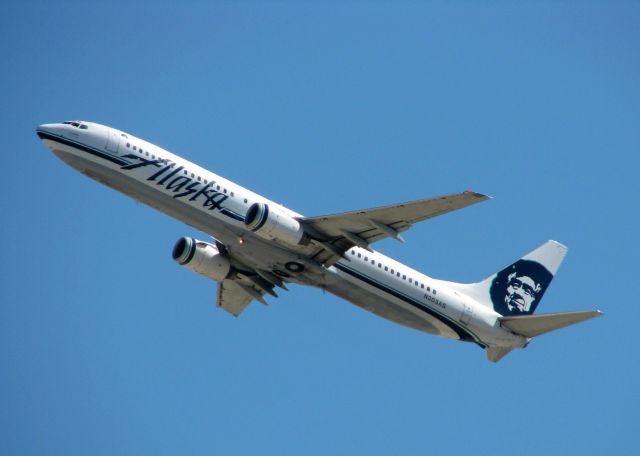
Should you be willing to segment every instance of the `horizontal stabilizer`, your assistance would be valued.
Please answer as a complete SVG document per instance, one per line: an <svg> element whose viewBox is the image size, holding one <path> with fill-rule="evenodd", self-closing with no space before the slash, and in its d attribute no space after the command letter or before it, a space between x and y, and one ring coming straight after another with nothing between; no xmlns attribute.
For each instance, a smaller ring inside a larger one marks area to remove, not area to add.
<svg viewBox="0 0 640 456"><path fill-rule="evenodd" d="M532 315L526 315L506 317L500 317L499 320L502 325L517 334L527 337L533 337L555 330L599 316L604 314L598 310L586 311Z"/></svg>
<svg viewBox="0 0 640 456"><path fill-rule="evenodd" d="M487 359L495 363L501 360L505 356L512 351L512 347L489 346L486 350Z"/></svg>

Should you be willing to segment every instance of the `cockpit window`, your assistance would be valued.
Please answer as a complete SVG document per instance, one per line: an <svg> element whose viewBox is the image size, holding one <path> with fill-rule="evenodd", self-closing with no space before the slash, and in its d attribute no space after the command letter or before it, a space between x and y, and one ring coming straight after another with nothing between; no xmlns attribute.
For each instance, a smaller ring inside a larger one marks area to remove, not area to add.
<svg viewBox="0 0 640 456"><path fill-rule="evenodd" d="M77 121L66 121L62 123L64 124L71 125L71 126L82 129L88 129L88 126Z"/></svg>

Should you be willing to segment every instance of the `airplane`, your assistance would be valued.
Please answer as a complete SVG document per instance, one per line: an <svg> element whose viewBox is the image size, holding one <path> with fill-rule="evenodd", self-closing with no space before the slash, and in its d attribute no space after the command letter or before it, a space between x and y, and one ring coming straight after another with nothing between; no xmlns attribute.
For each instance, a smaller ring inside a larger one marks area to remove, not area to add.
<svg viewBox="0 0 640 456"><path fill-rule="evenodd" d="M525 348L536 336L602 315L600 310L542 314L534 312L565 256L568 248L555 241L548 241L505 268L476 283L465 284L431 278L371 248L371 244L386 237L405 242L401 234L416 223L488 200L488 196L470 191L369 209L321 216L307 217L293 211L149 142L112 127L85 121L68 121L41 125L36 130L37 135L53 153L70 166L89 177L146 204L211 236L211 242L183 236L173 246L172 257L178 264L217 282L216 306L238 317L253 300L266 304L265 295L277 297L276 289L288 290L288 283L317 287L388 320L426 333L476 344L485 350L487 359L495 363L516 348Z"/></svg>

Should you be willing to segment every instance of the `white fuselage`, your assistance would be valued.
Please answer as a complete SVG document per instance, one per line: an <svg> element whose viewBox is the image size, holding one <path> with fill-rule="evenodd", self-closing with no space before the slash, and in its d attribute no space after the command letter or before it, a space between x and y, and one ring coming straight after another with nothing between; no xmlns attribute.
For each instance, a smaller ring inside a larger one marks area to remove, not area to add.
<svg viewBox="0 0 640 456"><path fill-rule="evenodd" d="M347 251L344 258L327 268L309 258L311 247L287 245L276 240L270 241L259 237L246 228L244 221L248 208L255 202L268 203L294 218L300 215L155 145L115 129L94 123L43 124L37 131L44 143L61 159L84 174L211 235L223 244L237 261L257 269L277 272L284 271L288 281L322 288L382 317L419 330L449 338L474 342L482 346L523 347L527 342L526 338L513 334L498 323L499 313L450 286L448 282L433 279L377 252L354 247ZM300 272L286 268L292 261L305 266Z"/></svg>

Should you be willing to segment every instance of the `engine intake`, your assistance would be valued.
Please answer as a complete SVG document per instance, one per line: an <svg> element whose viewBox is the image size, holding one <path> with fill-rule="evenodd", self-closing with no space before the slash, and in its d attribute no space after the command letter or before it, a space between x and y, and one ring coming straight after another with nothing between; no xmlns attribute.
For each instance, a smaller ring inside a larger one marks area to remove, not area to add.
<svg viewBox="0 0 640 456"><path fill-rule="evenodd" d="M304 235L304 231L300 223L294 218L285 213L277 207L271 207L264 203L255 203L250 206L245 217L244 223L247 228L263 238L270 240L277 240L292 245L299 245L302 241Z"/></svg>
<svg viewBox="0 0 640 456"><path fill-rule="evenodd" d="M173 259L179 264L195 272L217 281L222 281L228 276L231 269L231 265L228 259L221 254L215 245L192 238L182 237L176 243L173 249L172 254Z"/></svg>

